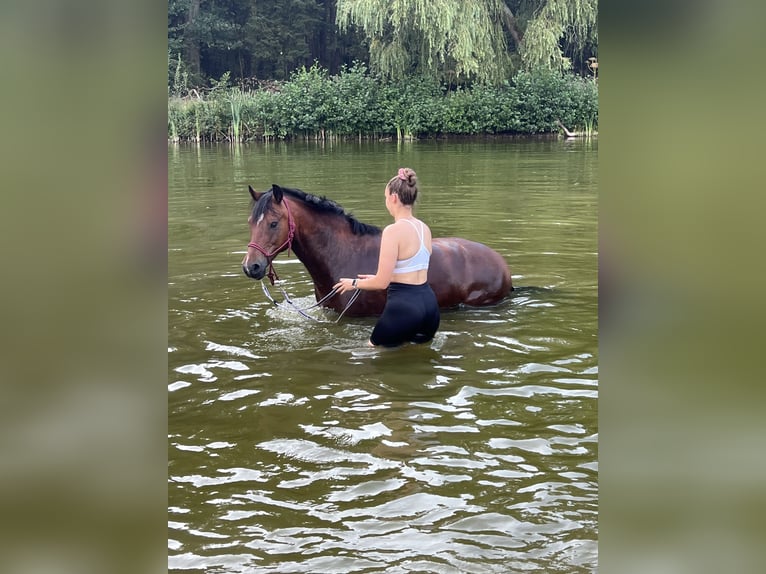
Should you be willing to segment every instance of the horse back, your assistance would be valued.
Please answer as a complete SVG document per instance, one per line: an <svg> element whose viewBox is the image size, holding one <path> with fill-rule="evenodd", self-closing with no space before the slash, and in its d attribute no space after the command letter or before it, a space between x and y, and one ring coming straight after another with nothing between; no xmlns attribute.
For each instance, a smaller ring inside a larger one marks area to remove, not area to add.
<svg viewBox="0 0 766 574"><path fill-rule="evenodd" d="M463 305L476 306L491 305L499 302L507 296L512 289L511 274L506 261L500 254L483 244L462 238L451 237L447 238L433 238L432 243L432 252L428 274L428 280L436 294L440 307L447 308Z"/></svg>

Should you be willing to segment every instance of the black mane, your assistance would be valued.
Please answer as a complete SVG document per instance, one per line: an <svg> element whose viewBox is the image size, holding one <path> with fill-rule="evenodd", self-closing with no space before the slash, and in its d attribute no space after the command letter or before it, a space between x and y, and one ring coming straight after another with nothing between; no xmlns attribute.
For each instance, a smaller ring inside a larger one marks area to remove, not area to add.
<svg viewBox="0 0 766 574"><path fill-rule="evenodd" d="M323 196L322 197L307 193L301 190L282 187L281 190L291 197L299 200L317 212L338 215L344 217L351 227L352 231L355 235L376 235L382 233L379 227L361 222L344 210L344 208L335 202ZM271 203L273 192L268 190L257 203L255 207L254 219L257 220L259 216L263 214Z"/></svg>

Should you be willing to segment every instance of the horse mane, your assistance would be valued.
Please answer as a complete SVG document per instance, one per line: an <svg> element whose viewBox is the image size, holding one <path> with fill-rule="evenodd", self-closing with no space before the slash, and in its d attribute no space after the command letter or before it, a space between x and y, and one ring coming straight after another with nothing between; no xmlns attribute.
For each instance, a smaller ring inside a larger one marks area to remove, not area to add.
<svg viewBox="0 0 766 574"><path fill-rule="evenodd" d="M295 189L282 187L281 189L291 197L299 200L312 209L317 212L338 215L344 217L350 226L354 235L377 235L381 233L380 227L362 222L357 219L352 215L346 212L344 208L335 202L323 196L318 196L307 193L299 189ZM265 206L270 202L262 202L258 210L265 210ZM270 191L266 193L270 195L274 193ZM261 213L256 213L257 217Z"/></svg>

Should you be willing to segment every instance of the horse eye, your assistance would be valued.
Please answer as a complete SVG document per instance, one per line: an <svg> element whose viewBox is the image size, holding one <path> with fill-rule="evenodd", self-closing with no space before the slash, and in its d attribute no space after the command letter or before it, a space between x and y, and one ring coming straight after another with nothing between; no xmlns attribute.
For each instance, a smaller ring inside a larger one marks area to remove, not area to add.
<svg viewBox="0 0 766 574"><path fill-rule="evenodd" d="M273 229L277 227L278 223L278 221L274 221L270 223L270 228Z"/></svg>

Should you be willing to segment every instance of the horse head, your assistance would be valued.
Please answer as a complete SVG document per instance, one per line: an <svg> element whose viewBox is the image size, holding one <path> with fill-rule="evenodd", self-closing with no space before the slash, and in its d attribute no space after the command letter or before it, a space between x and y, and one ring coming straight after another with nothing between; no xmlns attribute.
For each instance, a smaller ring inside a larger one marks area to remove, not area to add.
<svg viewBox="0 0 766 574"><path fill-rule="evenodd" d="M295 231L295 223L293 219L282 189L277 185L273 183L271 190L266 192L256 192L249 185L249 192L255 203L248 221L250 229L250 241L242 265L245 275L254 279L261 280L267 273L273 284L275 275L271 261L281 252L290 249Z"/></svg>

